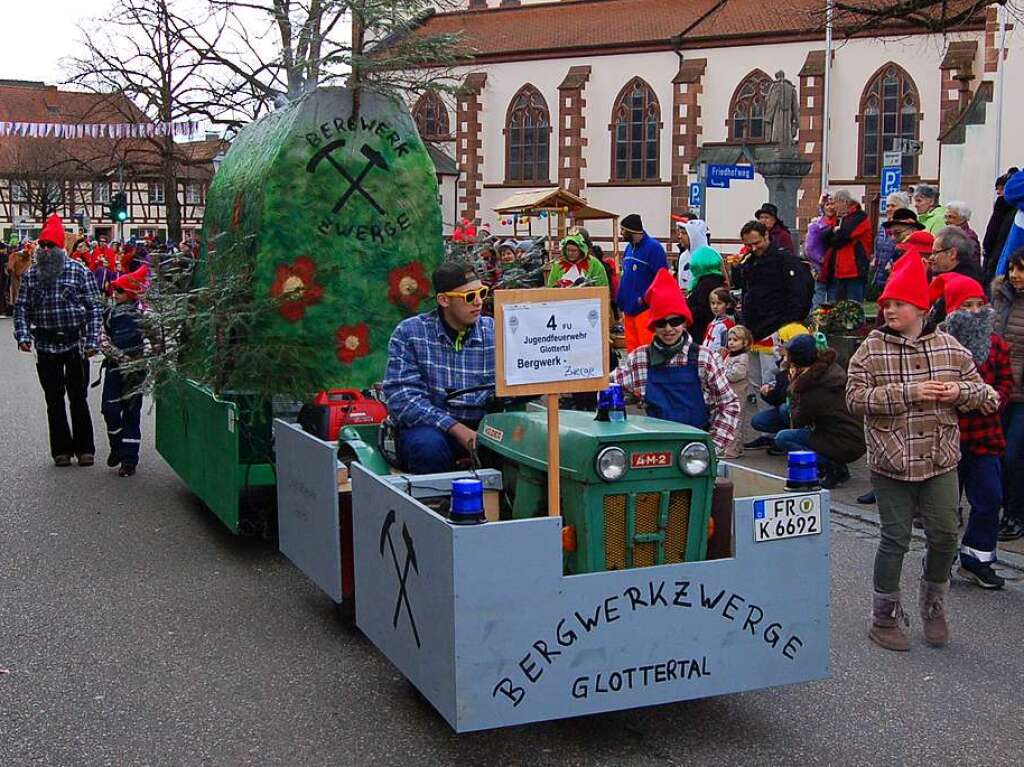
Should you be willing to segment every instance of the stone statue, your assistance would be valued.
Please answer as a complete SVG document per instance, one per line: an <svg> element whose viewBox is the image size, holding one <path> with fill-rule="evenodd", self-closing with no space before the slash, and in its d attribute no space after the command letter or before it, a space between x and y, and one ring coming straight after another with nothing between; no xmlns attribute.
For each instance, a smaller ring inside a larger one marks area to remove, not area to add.
<svg viewBox="0 0 1024 767"><path fill-rule="evenodd" d="M795 144L799 126L799 105L796 87L785 78L785 73L781 70L776 73L775 80L769 88L766 97L765 120L767 124L766 134L769 142L785 147L789 147Z"/></svg>

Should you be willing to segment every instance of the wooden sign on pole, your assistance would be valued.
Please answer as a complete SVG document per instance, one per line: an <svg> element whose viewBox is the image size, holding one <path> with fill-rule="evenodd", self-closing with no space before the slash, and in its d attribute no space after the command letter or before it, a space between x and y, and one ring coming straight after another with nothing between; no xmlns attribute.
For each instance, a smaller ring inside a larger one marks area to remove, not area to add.
<svg viewBox="0 0 1024 767"><path fill-rule="evenodd" d="M496 330L496 392L498 396L524 396L545 395L547 407L548 451L548 513L552 516L560 515L560 459L558 399L560 394L599 391L608 386L609 364L609 293L606 287L497 290L494 295Z"/></svg>

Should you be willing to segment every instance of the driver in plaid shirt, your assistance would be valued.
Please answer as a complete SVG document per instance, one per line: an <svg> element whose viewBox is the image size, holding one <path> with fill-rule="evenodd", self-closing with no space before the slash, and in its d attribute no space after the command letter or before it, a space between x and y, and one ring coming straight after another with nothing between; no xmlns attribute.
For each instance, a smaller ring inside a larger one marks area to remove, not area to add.
<svg viewBox="0 0 1024 767"><path fill-rule="evenodd" d="M495 379L495 342L493 318L480 316L483 302L488 290L473 271L462 264L447 261L435 270L432 280L438 304L437 310L406 319L397 326L389 342L389 354L383 389L390 415L398 427L398 457L403 470L421 474L453 471L457 459L475 450L478 425L492 396ZM447 398L452 391L478 386L488 388L466 394L451 403Z"/></svg>

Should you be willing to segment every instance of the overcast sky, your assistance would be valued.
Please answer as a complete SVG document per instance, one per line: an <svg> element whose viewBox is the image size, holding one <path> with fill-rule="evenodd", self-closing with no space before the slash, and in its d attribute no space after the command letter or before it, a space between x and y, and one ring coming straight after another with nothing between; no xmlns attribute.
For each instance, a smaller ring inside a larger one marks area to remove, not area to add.
<svg viewBox="0 0 1024 767"><path fill-rule="evenodd" d="M0 46L0 79L42 80L50 84L58 84L63 78L59 65L61 58L73 52L78 39L77 23L87 18L103 16L111 6L111 0L0 0L2 9L3 42Z"/></svg>

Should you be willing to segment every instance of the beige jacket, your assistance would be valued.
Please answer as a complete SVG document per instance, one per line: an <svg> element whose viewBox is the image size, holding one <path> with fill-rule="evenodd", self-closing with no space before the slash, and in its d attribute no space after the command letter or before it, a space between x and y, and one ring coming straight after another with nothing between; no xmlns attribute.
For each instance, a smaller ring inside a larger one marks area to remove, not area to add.
<svg viewBox="0 0 1024 767"><path fill-rule="evenodd" d="M919 481L954 470L960 460L958 411L970 411L981 407L987 402L998 404L998 396L994 389L983 382L969 353L952 336L940 331L928 330L913 341L884 328L874 330L854 354L849 363L846 397L850 412L864 416L868 466L873 471L896 480ZM959 383L961 394L955 404L913 401L913 387L928 380Z"/></svg>

